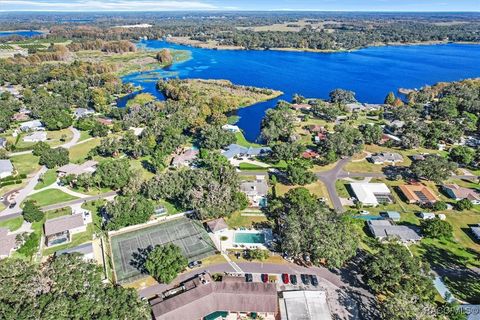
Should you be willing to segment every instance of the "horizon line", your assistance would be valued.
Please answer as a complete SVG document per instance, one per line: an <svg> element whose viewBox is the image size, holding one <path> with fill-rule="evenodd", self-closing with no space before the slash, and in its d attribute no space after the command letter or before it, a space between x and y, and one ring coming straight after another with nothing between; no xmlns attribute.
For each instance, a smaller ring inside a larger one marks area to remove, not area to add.
<svg viewBox="0 0 480 320"><path fill-rule="evenodd" d="M185 9L177 10L173 9L151 10L97 10L19 10L0 10L0 13L33 13L37 12L64 13L107 13L111 12L134 13L171 12L210 12L208 13L217 12L260 12L280 12L284 13L291 12L326 13L338 12L341 13L358 13L356 12L365 13L480 13L480 10L464 10L460 11L444 10L435 11L427 10L353 10L322 10L300 9L274 9L270 10L226 9L213 8L211 9Z"/></svg>

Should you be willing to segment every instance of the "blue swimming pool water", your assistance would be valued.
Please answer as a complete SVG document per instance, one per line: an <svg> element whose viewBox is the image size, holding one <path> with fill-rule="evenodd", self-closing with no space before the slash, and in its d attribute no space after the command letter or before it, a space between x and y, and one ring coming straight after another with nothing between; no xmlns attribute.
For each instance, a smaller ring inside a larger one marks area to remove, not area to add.
<svg viewBox="0 0 480 320"><path fill-rule="evenodd" d="M265 235L260 233L254 233L236 232L234 236L235 243L239 243L260 244L264 244L265 242Z"/></svg>
<svg viewBox="0 0 480 320"><path fill-rule="evenodd" d="M291 52L243 50L217 50L203 49L171 44L160 40L148 40L139 42L139 46L152 49L171 48L191 51L192 59L184 62L175 64L165 69L127 75L123 79L136 85L140 85L160 99L164 96L156 90L156 79L176 77L183 78L228 79L234 83L276 89L285 92L279 99L290 100L295 93L310 97L327 98L330 91L336 88L343 88L355 91L360 102L382 103L389 90L395 92L400 88L417 88L442 81L451 81L480 76L480 45L453 44L433 45L373 47L351 52L331 53ZM266 110L273 107L278 98L239 110L235 113L241 118L237 124L243 131L248 140L253 141L259 136L260 124Z"/></svg>

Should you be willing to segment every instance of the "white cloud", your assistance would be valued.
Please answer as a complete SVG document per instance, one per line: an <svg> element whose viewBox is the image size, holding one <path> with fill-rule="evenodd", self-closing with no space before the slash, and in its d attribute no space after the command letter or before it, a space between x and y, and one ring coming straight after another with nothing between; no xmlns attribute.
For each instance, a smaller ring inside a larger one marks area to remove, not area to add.
<svg viewBox="0 0 480 320"><path fill-rule="evenodd" d="M217 8L214 5L194 0L118 0L107 0L103 1L95 0L84 0L62 1L55 0L49 1L21 0L0 0L0 11L157 11L180 10L212 10Z"/></svg>

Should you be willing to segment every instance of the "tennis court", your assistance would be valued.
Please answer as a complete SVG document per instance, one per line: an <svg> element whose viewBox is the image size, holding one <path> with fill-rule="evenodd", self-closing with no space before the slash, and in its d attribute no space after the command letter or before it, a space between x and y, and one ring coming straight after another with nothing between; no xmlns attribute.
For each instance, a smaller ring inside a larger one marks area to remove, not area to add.
<svg viewBox="0 0 480 320"><path fill-rule="evenodd" d="M177 219L117 235L110 237L111 245L112 255L116 279L120 283L130 282L136 280L145 276L137 266L142 250L152 246L173 243L179 246L189 261L199 260L214 254L216 249L207 233L201 224L193 220L186 218Z"/></svg>

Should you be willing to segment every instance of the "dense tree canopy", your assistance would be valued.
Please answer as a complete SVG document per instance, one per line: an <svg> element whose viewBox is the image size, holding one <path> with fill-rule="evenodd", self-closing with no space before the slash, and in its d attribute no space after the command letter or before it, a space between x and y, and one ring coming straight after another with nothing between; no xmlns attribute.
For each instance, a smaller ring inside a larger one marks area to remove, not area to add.
<svg viewBox="0 0 480 320"><path fill-rule="evenodd" d="M433 181L437 183L440 183L447 179L456 168L456 165L445 158L437 155L427 155L423 161L419 161L412 163L411 168L412 172L419 178Z"/></svg>
<svg viewBox="0 0 480 320"><path fill-rule="evenodd" d="M188 262L180 248L172 243L161 246L155 246L148 254L145 263L145 268L151 276L161 283L169 283L175 279L179 272L183 271L186 267Z"/></svg>
<svg viewBox="0 0 480 320"><path fill-rule="evenodd" d="M117 196L113 202L110 202L106 205L105 210L108 216L107 222L105 226L107 230L117 230L121 228L147 222L154 212L154 207L152 202L140 195L132 195L130 196Z"/></svg>
<svg viewBox="0 0 480 320"><path fill-rule="evenodd" d="M425 236L429 238L442 239L448 239L452 238L453 232L453 227L449 222L437 218L433 219L423 220L421 222L422 231Z"/></svg>
<svg viewBox="0 0 480 320"><path fill-rule="evenodd" d="M49 169L65 165L69 163L69 152L66 148L58 147L60 148L55 148L45 151L40 155L39 164L44 165Z"/></svg>
<svg viewBox="0 0 480 320"><path fill-rule="evenodd" d="M67 254L52 258L40 265L9 258L0 260L0 319L60 319L150 319L150 312L146 303L140 301L135 290L127 289L102 282L102 271L97 265L84 262L78 255L71 255Z"/></svg>
<svg viewBox="0 0 480 320"><path fill-rule="evenodd" d="M262 120L261 129L262 127L261 134L262 138L268 144L281 141L282 142L286 142L291 141L294 130L295 125L294 114L286 102L280 101L275 108L267 110L265 117Z"/></svg>
<svg viewBox="0 0 480 320"><path fill-rule="evenodd" d="M22 214L24 218L27 222L35 222L42 221L44 217L44 214L40 209L35 203L35 202L31 200L27 200L24 204L22 212Z"/></svg>

